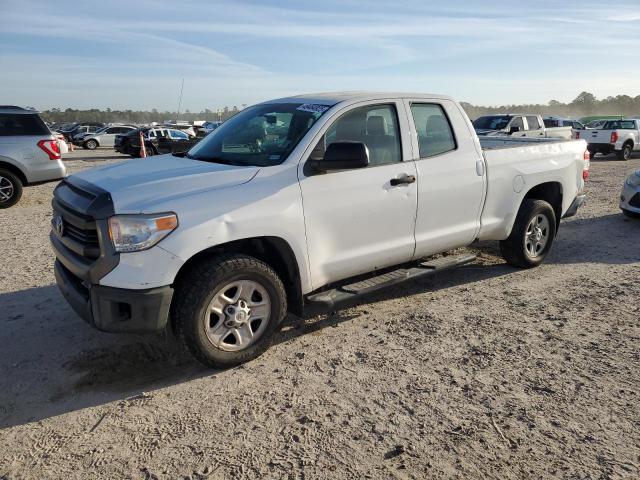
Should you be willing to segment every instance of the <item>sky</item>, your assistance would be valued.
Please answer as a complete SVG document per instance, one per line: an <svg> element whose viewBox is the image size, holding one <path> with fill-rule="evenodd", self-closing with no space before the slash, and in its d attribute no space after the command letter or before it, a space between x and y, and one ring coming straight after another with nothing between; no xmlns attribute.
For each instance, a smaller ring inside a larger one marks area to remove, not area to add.
<svg viewBox="0 0 640 480"><path fill-rule="evenodd" d="M51 107L177 110L181 82L184 77L183 110L198 111L257 102L307 92L349 90L404 91L445 94L478 105L495 105L570 101L582 91L588 91L600 98L617 94L640 95L640 0L543 0L515 1L467 0L425 1L322 0L224 1L188 0L100 0L70 1L0 0L0 104L28 105L43 110Z"/></svg>

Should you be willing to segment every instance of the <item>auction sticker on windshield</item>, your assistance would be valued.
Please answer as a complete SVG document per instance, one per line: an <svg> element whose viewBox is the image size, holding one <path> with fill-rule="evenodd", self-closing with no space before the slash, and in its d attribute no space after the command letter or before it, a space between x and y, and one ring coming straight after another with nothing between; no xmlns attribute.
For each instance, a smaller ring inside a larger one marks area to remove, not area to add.
<svg viewBox="0 0 640 480"><path fill-rule="evenodd" d="M296 110L314 113L318 113L321 114L323 113L330 108L330 107L326 105L316 104L304 104L299 106Z"/></svg>

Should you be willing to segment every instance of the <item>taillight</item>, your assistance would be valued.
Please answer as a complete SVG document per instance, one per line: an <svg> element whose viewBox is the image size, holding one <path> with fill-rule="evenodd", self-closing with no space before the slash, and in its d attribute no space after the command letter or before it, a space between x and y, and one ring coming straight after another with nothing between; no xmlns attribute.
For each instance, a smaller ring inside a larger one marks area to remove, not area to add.
<svg viewBox="0 0 640 480"><path fill-rule="evenodd" d="M583 154L584 163L583 167L582 176L583 180L587 180L589 176L590 163L590 159L591 157L590 153L587 149Z"/></svg>
<svg viewBox="0 0 640 480"><path fill-rule="evenodd" d="M575 134L576 136L575 137L576 139L580 139L580 133L579 131Z"/></svg>
<svg viewBox="0 0 640 480"><path fill-rule="evenodd" d="M618 133L614 131L614 132L611 133L610 143L616 143L618 141L619 137Z"/></svg>
<svg viewBox="0 0 640 480"><path fill-rule="evenodd" d="M57 140L40 140L37 144L40 149L44 151L48 155L50 160L57 160L61 159L61 155L59 145Z"/></svg>

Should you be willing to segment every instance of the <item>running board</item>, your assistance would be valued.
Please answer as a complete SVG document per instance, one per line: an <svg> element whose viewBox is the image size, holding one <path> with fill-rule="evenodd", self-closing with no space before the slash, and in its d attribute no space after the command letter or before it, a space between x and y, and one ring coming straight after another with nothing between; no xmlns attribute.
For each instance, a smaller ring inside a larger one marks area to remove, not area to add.
<svg viewBox="0 0 640 480"><path fill-rule="evenodd" d="M402 268L370 278L307 296L306 299L309 304L319 304L326 307L330 307L338 303L365 295L382 289L408 281L427 276L473 262L478 256L474 254L461 254L442 257L433 260L422 262L411 268Z"/></svg>

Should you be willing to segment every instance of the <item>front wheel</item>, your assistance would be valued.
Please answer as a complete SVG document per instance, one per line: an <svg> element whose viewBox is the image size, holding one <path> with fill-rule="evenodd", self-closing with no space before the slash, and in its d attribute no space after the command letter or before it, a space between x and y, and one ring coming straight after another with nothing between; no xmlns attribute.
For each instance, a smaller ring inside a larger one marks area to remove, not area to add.
<svg viewBox="0 0 640 480"><path fill-rule="evenodd" d="M550 250L556 233L556 217L553 209L549 203L543 200L525 199L522 204L515 220L511 233L507 239L500 242L500 249L503 257L510 265L520 268L531 268L540 265Z"/></svg>
<svg viewBox="0 0 640 480"><path fill-rule="evenodd" d="M0 209L8 208L16 204L21 198L23 190L23 186L21 180L13 173L7 170L0 169Z"/></svg>
<svg viewBox="0 0 640 480"><path fill-rule="evenodd" d="M88 141L84 143L84 147L87 149L91 150L95 150L98 146L98 142L95 140L88 140Z"/></svg>
<svg viewBox="0 0 640 480"><path fill-rule="evenodd" d="M617 151L616 154L619 160L627 161L630 159L632 151L632 146L628 144L626 144L621 151Z"/></svg>
<svg viewBox="0 0 640 480"><path fill-rule="evenodd" d="M225 255L198 263L176 286L176 297L172 306L172 320L175 324L180 338L194 357L206 366L217 368L233 366L256 358L268 349L277 328L286 313L287 307L284 286L275 271L267 264L253 257L242 255Z"/></svg>

